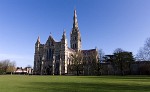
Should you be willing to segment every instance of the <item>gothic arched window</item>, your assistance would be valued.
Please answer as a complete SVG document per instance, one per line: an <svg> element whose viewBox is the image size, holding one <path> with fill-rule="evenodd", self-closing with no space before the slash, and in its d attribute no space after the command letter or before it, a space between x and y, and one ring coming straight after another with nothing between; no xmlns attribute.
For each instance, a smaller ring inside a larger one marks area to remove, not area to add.
<svg viewBox="0 0 150 92"><path fill-rule="evenodd" d="M75 49L77 47L75 43Z"/></svg>
<svg viewBox="0 0 150 92"><path fill-rule="evenodd" d="M75 35L74 40L77 40L77 37Z"/></svg>

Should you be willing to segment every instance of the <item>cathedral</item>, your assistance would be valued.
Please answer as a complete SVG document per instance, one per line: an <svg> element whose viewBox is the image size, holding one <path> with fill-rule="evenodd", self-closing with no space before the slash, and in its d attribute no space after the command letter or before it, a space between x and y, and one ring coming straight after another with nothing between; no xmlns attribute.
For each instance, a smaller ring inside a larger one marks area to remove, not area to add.
<svg viewBox="0 0 150 92"><path fill-rule="evenodd" d="M72 32L71 30L70 37L70 47L69 47L67 42L66 33L64 29L61 40L58 42L53 39L52 35L49 36L45 44L41 44L40 39L40 37L39 36L35 44L34 62L34 74L47 75L61 75L72 74L75 72L71 72L69 68L73 63L71 61L72 59L71 55L73 55L78 52L81 52L83 56L83 57L82 61L86 62L86 63L82 72L80 73L86 75L91 75L93 74L92 65L91 67L93 61L91 59L93 56L94 54L94 58L97 60L94 62L98 62L98 51L96 48L94 49L85 50L81 50L81 36L78 25L76 10L74 10L73 23Z"/></svg>

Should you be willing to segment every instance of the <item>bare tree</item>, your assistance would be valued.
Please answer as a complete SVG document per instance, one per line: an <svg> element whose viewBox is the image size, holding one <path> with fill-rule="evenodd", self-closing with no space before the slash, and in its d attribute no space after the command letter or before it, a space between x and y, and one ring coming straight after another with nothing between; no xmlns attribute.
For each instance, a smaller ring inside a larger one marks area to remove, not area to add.
<svg viewBox="0 0 150 92"><path fill-rule="evenodd" d="M11 62L9 62L6 72L7 73L11 73L12 74L15 70L16 63L13 61Z"/></svg>
<svg viewBox="0 0 150 92"><path fill-rule="evenodd" d="M140 48L136 56L136 59L139 61L150 61L150 38L147 38L145 42L144 47Z"/></svg>
<svg viewBox="0 0 150 92"><path fill-rule="evenodd" d="M119 48L118 48L114 50L114 53L120 53L124 51L123 49Z"/></svg>
<svg viewBox="0 0 150 92"><path fill-rule="evenodd" d="M82 63L83 56L81 52L79 51L80 52L76 52L76 53L72 55L72 68L74 72L75 70L78 77L79 73L79 72L83 70L82 67L83 64Z"/></svg>
<svg viewBox="0 0 150 92"><path fill-rule="evenodd" d="M99 52L93 52L93 54L91 54L91 60L92 61L90 65L91 65L91 71L94 71L92 72L92 75L99 75L100 74L100 68L102 67L100 66L100 62L102 62L104 56L104 53L101 48ZM101 60L101 61L100 61Z"/></svg>
<svg viewBox="0 0 150 92"><path fill-rule="evenodd" d="M11 61L7 59L8 60L1 60L0 63L0 73L2 74L9 73L13 74L11 73L14 72L15 68L15 64L16 65L14 61Z"/></svg>
<svg viewBox="0 0 150 92"><path fill-rule="evenodd" d="M134 60L132 52L128 52L123 50L120 48L119 48L115 50L114 53L114 60L113 60L117 65L120 71L121 71L121 75L124 75L124 71L128 69L130 74L131 70L131 64Z"/></svg>
<svg viewBox="0 0 150 92"><path fill-rule="evenodd" d="M99 53L99 61L102 62L103 62L105 54L102 49L100 49L98 55Z"/></svg>

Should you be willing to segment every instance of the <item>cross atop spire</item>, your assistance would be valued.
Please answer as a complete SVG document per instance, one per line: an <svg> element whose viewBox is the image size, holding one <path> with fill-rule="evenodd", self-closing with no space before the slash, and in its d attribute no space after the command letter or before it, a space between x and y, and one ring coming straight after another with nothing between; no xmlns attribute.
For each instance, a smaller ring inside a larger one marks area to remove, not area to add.
<svg viewBox="0 0 150 92"><path fill-rule="evenodd" d="M73 28L78 28L78 24L77 19L76 8L74 11L73 24Z"/></svg>

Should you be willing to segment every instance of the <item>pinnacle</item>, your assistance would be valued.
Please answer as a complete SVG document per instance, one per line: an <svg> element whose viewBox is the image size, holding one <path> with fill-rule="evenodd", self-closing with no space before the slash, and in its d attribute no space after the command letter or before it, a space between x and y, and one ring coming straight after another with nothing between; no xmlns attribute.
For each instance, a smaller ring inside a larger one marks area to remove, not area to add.
<svg viewBox="0 0 150 92"><path fill-rule="evenodd" d="M40 42L40 37L39 35L37 41Z"/></svg>
<svg viewBox="0 0 150 92"><path fill-rule="evenodd" d="M73 28L78 28L78 24L77 19L76 8L74 11L73 24Z"/></svg>
<svg viewBox="0 0 150 92"><path fill-rule="evenodd" d="M63 32L63 36L61 37L65 38L66 36L66 30L64 28Z"/></svg>

